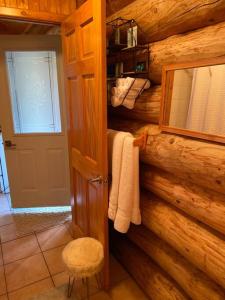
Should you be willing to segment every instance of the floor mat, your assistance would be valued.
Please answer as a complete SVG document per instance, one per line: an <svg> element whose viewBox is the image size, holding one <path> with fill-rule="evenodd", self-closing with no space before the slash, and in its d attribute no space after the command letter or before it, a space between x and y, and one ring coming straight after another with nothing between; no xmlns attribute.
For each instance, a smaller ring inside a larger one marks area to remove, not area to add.
<svg viewBox="0 0 225 300"><path fill-rule="evenodd" d="M15 226L18 237L28 233L42 230L50 227L65 223L71 221L71 207L49 207L47 208L35 208L17 209L13 209L10 211L12 218L12 222Z"/></svg>
<svg viewBox="0 0 225 300"><path fill-rule="evenodd" d="M29 300L68 300L66 290L67 292L67 287L65 286L63 286L59 288L54 288L49 290L46 292L42 294L31 297ZM76 295L70 295L72 296L68 299L75 300L80 300L80 298L75 296Z"/></svg>

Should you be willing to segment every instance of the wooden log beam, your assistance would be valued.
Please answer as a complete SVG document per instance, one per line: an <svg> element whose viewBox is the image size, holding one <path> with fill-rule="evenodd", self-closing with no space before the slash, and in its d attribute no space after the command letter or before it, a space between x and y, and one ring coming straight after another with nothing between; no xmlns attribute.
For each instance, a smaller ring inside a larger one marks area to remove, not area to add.
<svg viewBox="0 0 225 300"><path fill-rule="evenodd" d="M145 125L147 123L128 120L124 120L116 118L109 120L109 126L114 129L119 130L130 131L136 136L141 134L147 129L149 133L146 150L141 152L140 157L141 161L147 164L150 164L163 170L171 173L183 179L194 183L203 187L209 188L217 192L225 194L225 146L217 144L174 135L173 134L161 133L157 125Z"/></svg>
<svg viewBox="0 0 225 300"><path fill-rule="evenodd" d="M122 17L128 19L135 19L141 28L145 33L148 42L159 41L173 35L186 32L210 25L220 22L225 21L225 2L222 0L178 0L180 1L174 0L136 0L108 18L109 21L118 17ZM119 2L125 2L124 0Z"/></svg>
<svg viewBox="0 0 225 300"><path fill-rule="evenodd" d="M111 106L109 106L109 112L111 116L119 116L123 118L127 118L131 119L144 121L154 123L158 123L159 121L160 108L161 92L161 86L154 86L149 89L143 92L142 94L136 101L134 108L131 110L121 106L115 108Z"/></svg>
<svg viewBox="0 0 225 300"><path fill-rule="evenodd" d="M121 236L116 238L112 238L112 249L115 256L126 268L132 276L142 288L147 295L153 300L160 300L164 299L169 300L179 300L190 299L185 294L171 278L149 258L145 253L124 237Z"/></svg>
<svg viewBox="0 0 225 300"><path fill-rule="evenodd" d="M189 215L206 224L224 234L225 234L225 199L224 194L218 193L206 188L201 187L185 180L180 179L173 175L157 168L143 164L141 167L141 185L161 198L187 213Z"/></svg>
<svg viewBox="0 0 225 300"><path fill-rule="evenodd" d="M147 228L155 233L158 237L166 242L193 264L213 280L224 288L225 288L225 242L222 236L218 237L215 233L210 231L210 229L203 226L194 221L194 220L158 198L154 194L148 193L143 193L141 201L142 209L142 222Z"/></svg>
<svg viewBox="0 0 225 300"><path fill-rule="evenodd" d="M211 26L206 27L187 34L183 34L170 37L164 40L150 44L150 59L151 61L149 71L149 75L151 80L158 84L162 81L161 80L162 65L173 63L195 61L199 59L210 58L225 55L225 22L223 22L218 24Z"/></svg>
<svg viewBox="0 0 225 300"><path fill-rule="evenodd" d="M115 13L128 5L134 1L135 0L122 0L124 1L118 0L106 0L106 12L107 16L109 16Z"/></svg>
<svg viewBox="0 0 225 300"><path fill-rule="evenodd" d="M128 238L138 246L148 255L166 272L179 284L191 299L196 300L221 300L225 299L225 294L224 290L207 277L205 274L196 268L191 264L182 256L165 242L161 240L144 226L132 226L128 233Z"/></svg>

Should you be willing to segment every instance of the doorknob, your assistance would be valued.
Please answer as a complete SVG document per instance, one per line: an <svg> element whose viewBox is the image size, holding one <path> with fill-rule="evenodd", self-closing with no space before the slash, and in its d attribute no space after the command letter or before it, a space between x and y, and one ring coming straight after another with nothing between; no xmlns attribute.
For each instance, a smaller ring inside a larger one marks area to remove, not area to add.
<svg viewBox="0 0 225 300"><path fill-rule="evenodd" d="M5 140L4 145L5 143L5 147L10 148L16 148L16 144L13 144L11 140Z"/></svg>
<svg viewBox="0 0 225 300"><path fill-rule="evenodd" d="M88 180L88 182L92 183L107 184L108 182L108 178L104 179L103 178L102 176L98 176L94 178Z"/></svg>

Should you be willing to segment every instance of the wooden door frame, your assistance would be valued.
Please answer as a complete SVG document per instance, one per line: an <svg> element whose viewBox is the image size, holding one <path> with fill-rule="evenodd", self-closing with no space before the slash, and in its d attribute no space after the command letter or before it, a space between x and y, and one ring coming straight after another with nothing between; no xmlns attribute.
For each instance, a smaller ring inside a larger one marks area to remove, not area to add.
<svg viewBox="0 0 225 300"><path fill-rule="evenodd" d="M4 7L0 7L0 18L2 18L17 21L22 21L36 23L50 25L61 25L64 20L66 19L67 15L60 15L55 13L47 12L40 12L27 10L23 9L15 8Z"/></svg>

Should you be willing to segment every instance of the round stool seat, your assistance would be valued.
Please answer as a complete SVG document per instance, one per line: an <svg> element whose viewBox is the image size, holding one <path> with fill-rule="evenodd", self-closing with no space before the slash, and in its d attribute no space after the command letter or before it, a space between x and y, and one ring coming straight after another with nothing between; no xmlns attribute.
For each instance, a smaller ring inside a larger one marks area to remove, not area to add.
<svg viewBox="0 0 225 300"><path fill-rule="evenodd" d="M88 237L83 237L85 238L80 238L70 242L64 249L62 253L62 258L65 265L70 276L72 276L75 278L85 278L90 277L100 272L103 266L104 254L103 247L101 243L95 239Z"/></svg>

